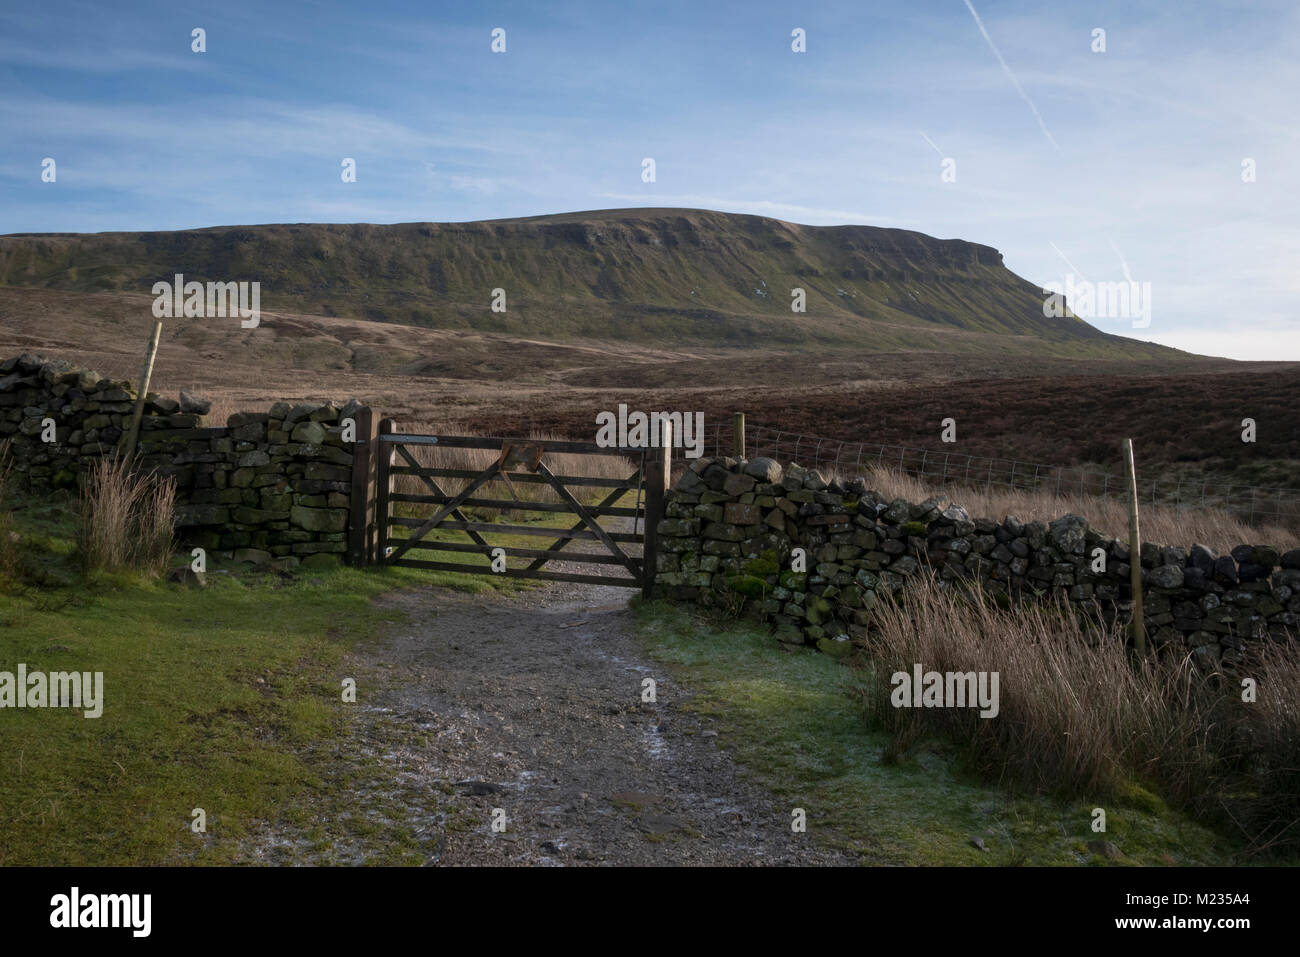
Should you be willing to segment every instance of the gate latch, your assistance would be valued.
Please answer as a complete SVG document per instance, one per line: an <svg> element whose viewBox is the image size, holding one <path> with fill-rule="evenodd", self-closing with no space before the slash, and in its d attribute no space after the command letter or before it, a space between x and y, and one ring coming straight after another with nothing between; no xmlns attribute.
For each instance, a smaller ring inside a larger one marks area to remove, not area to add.
<svg viewBox="0 0 1300 957"><path fill-rule="evenodd" d="M510 491L514 501L520 501L507 473L511 469L525 468L535 473L540 465L545 450L542 444L503 443L501 453L497 461L497 468Z"/></svg>

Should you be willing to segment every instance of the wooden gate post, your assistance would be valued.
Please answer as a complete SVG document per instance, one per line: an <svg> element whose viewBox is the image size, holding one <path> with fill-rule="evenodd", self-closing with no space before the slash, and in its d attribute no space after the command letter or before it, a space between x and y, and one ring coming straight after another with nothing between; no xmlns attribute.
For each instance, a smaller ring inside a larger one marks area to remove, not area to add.
<svg viewBox="0 0 1300 957"><path fill-rule="evenodd" d="M358 566L369 565L375 563L375 540L374 493L376 485L375 422L373 411L368 406L360 409L352 416L355 426L355 441L352 447L353 459L350 496L350 507L347 557L349 565Z"/></svg>
<svg viewBox="0 0 1300 957"><path fill-rule="evenodd" d="M1129 505L1129 549L1134 638L1135 650L1140 659L1146 656L1145 625L1143 611L1142 585L1141 546L1138 506L1138 495L1132 439L1126 438L1123 442L1123 452L1130 490Z"/></svg>
<svg viewBox="0 0 1300 957"><path fill-rule="evenodd" d="M137 446L141 426L143 411L151 379L154 364L164 324L159 320L155 325L147 350L136 400L134 406L131 423L127 436L124 458L128 460L134 456Z"/></svg>
<svg viewBox="0 0 1300 957"><path fill-rule="evenodd" d="M390 523L390 506L389 497L391 493L392 478L390 470L394 453L393 445L380 442L378 436L395 432L395 420L391 418L382 418L378 424L373 455L375 459L376 489L375 524L375 539L374 550L376 563L382 565L386 562Z"/></svg>
<svg viewBox="0 0 1300 957"><path fill-rule="evenodd" d="M653 598L657 566L658 537L657 526L664 516L665 495L670 483L672 440L672 424L664 421L662 428L660 453L647 461L647 473L645 477L646 495L646 506L644 544L642 563L642 597L647 600Z"/></svg>
<svg viewBox="0 0 1300 957"><path fill-rule="evenodd" d="M745 414L742 412L733 413L733 456L738 459L742 459L746 458L745 428Z"/></svg>

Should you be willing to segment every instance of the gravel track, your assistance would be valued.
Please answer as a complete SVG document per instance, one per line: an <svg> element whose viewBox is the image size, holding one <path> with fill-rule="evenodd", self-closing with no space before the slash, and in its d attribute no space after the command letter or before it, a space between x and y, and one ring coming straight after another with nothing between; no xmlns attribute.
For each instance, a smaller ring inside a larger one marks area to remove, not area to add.
<svg viewBox="0 0 1300 957"><path fill-rule="evenodd" d="M853 859L790 830L790 812L736 766L704 719L681 709L691 696L643 655L627 605L629 589L564 583L510 595L472 596L440 588L391 593L380 602L409 616L391 634L359 651L354 661L363 687L372 687L357 730L373 753L380 754L391 781L359 783L358 792L401 793L409 814L417 817L435 805L442 810L417 827L433 835L429 863L459 865L773 865L851 864ZM655 678L657 703L642 702L642 679ZM492 830L494 808L505 812L505 831Z"/></svg>

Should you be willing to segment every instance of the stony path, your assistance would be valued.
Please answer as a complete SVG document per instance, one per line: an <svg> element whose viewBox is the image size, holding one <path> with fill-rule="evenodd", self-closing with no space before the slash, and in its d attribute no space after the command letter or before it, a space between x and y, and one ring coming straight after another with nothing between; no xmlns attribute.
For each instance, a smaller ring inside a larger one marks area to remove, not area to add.
<svg viewBox="0 0 1300 957"><path fill-rule="evenodd" d="M815 846L809 835L790 832L790 807L779 806L735 766L703 719L679 709L687 695L641 654L626 604L630 591L608 587L563 584L510 596L469 596L439 588L393 593L381 600L410 616L393 634L358 653L358 672L384 676L357 729L390 768L393 787L377 786L389 798L399 788L411 813L419 815L421 801L409 794L436 794L436 804L455 810L428 821L430 863L460 865L545 864L677 865L850 864L852 859ZM642 678L655 677L658 704L641 701ZM492 831L492 814L498 808L505 813L505 832Z"/></svg>

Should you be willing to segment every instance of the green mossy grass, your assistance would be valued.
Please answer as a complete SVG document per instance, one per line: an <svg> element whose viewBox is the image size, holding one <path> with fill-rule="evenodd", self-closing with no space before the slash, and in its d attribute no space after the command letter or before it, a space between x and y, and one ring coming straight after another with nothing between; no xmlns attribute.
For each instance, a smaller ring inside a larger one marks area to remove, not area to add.
<svg viewBox="0 0 1300 957"><path fill-rule="evenodd" d="M789 807L806 809L809 838L856 853L865 865L1196 865L1237 863L1236 849L1220 836L1165 806L1154 794L1135 784L1114 806L1106 805L1106 833L1091 831L1094 803L1085 794L1066 802L1040 795L1018 795L982 784L963 773L955 748L920 741L893 764L881 763L891 744L887 735L868 729L853 695L856 671L810 648L789 650L763 628L732 622L701 635L708 627L683 609L662 601L638 604L638 627L648 654L665 665L692 696L680 706L710 720L726 750ZM1123 857L1113 862L1087 849L1088 841L1107 840L1120 847ZM971 845L976 836L985 842L987 853Z"/></svg>
<svg viewBox="0 0 1300 957"><path fill-rule="evenodd" d="M397 812L385 814L380 794L365 815L349 813L356 799L349 789L376 759L348 752L357 705L342 702L342 679L354 676L346 658L350 650L402 620L402 613L375 605L373 598L395 589L434 584L475 591L518 588L519 582L411 569L301 569L289 577L222 564L210 555L205 589L125 574L80 575L74 552L75 502L24 505L12 514L21 557L16 573L0 582L0 670L104 672L103 716L91 719L74 709L3 709L0 721L0 865L224 864L249 861L261 826L286 823L328 845L320 820L345 814L350 835L383 828L382 839L363 842L382 851L370 863L423 863L427 860ZM206 813L206 834L190 830L195 807Z"/></svg>

